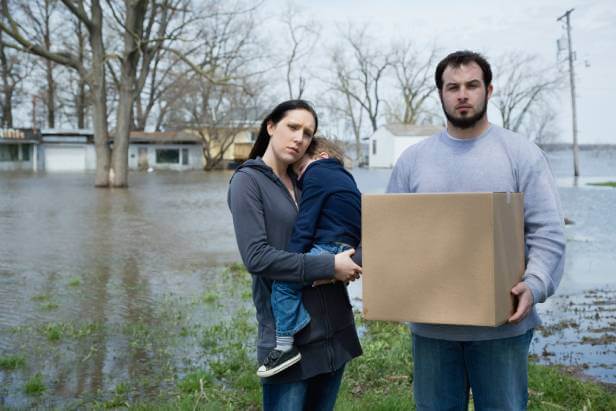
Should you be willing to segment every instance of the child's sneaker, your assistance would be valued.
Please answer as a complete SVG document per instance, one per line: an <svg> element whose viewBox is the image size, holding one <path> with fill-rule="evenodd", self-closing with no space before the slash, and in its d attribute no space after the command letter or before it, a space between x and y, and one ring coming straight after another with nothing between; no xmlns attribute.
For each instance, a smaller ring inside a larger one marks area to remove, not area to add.
<svg viewBox="0 0 616 411"><path fill-rule="evenodd" d="M257 373L258 376L263 378L272 376L288 368L301 360L301 354L297 348L295 346L289 351L284 352L279 350L273 349L270 351L263 364L258 368Z"/></svg>

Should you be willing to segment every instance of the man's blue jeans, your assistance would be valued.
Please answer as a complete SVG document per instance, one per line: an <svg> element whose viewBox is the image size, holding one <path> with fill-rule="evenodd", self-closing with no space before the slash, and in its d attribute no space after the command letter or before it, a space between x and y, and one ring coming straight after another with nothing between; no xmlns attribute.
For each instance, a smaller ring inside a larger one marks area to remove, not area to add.
<svg viewBox="0 0 616 411"><path fill-rule="evenodd" d="M334 407L344 371L344 366L340 369L331 373L321 374L305 380L294 383L278 384L263 384L263 411L331 411Z"/></svg>
<svg viewBox="0 0 616 411"><path fill-rule="evenodd" d="M526 333L517 337L480 341L451 341L429 338L413 335L413 348L414 374L413 389L417 410L467 410L469 398L469 387L472 391L475 410L526 410L528 395L528 352L533 333L532 329Z"/></svg>
<svg viewBox="0 0 616 411"><path fill-rule="evenodd" d="M302 296L301 291L307 284L296 282L288 282L274 281L271 294L271 303L274 316L276 323L276 336L290 336L294 335L307 325L310 320L309 314L301 302ZM312 255L327 254L337 254L351 247L342 243L321 243L315 244L308 254Z"/></svg>

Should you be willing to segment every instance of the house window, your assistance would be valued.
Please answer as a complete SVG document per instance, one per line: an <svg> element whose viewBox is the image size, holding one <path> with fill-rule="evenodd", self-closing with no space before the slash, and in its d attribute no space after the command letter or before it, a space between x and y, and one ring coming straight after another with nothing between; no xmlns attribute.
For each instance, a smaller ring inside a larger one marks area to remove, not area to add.
<svg viewBox="0 0 616 411"><path fill-rule="evenodd" d="M14 144L0 144L0 161L18 161L19 146Z"/></svg>
<svg viewBox="0 0 616 411"><path fill-rule="evenodd" d="M372 154L375 155L376 155L377 151L377 142L376 140L372 140Z"/></svg>
<svg viewBox="0 0 616 411"><path fill-rule="evenodd" d="M22 146L21 144L22 154L22 161L30 161L30 145L24 144Z"/></svg>
<svg viewBox="0 0 616 411"><path fill-rule="evenodd" d="M159 164L180 164L180 149L156 149L156 162Z"/></svg>
<svg viewBox="0 0 616 411"><path fill-rule="evenodd" d="M188 149L184 148L182 150L182 165L188 165L189 163L189 153Z"/></svg>
<svg viewBox="0 0 616 411"><path fill-rule="evenodd" d="M255 142L257 137L257 133L255 131L251 131L250 134L250 140L251 142Z"/></svg>

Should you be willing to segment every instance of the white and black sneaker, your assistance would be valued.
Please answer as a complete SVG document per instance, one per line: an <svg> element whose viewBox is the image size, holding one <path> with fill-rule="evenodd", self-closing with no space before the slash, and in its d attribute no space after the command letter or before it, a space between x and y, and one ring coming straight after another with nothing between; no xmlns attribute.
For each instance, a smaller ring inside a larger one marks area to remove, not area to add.
<svg viewBox="0 0 616 411"><path fill-rule="evenodd" d="M297 348L294 345L291 350L286 352L274 349L269 352L263 364L257 369L257 375L262 378L270 377L288 368L301 360L301 354Z"/></svg>

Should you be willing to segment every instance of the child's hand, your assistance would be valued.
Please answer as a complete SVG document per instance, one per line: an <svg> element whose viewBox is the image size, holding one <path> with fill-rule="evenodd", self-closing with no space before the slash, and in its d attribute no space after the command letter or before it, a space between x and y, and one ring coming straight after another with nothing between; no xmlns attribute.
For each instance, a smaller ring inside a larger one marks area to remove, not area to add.
<svg viewBox="0 0 616 411"><path fill-rule="evenodd" d="M352 261L351 256L355 253L355 249L351 249L335 255L335 275L334 277L336 280L344 282L353 281L359 278L363 269Z"/></svg>

